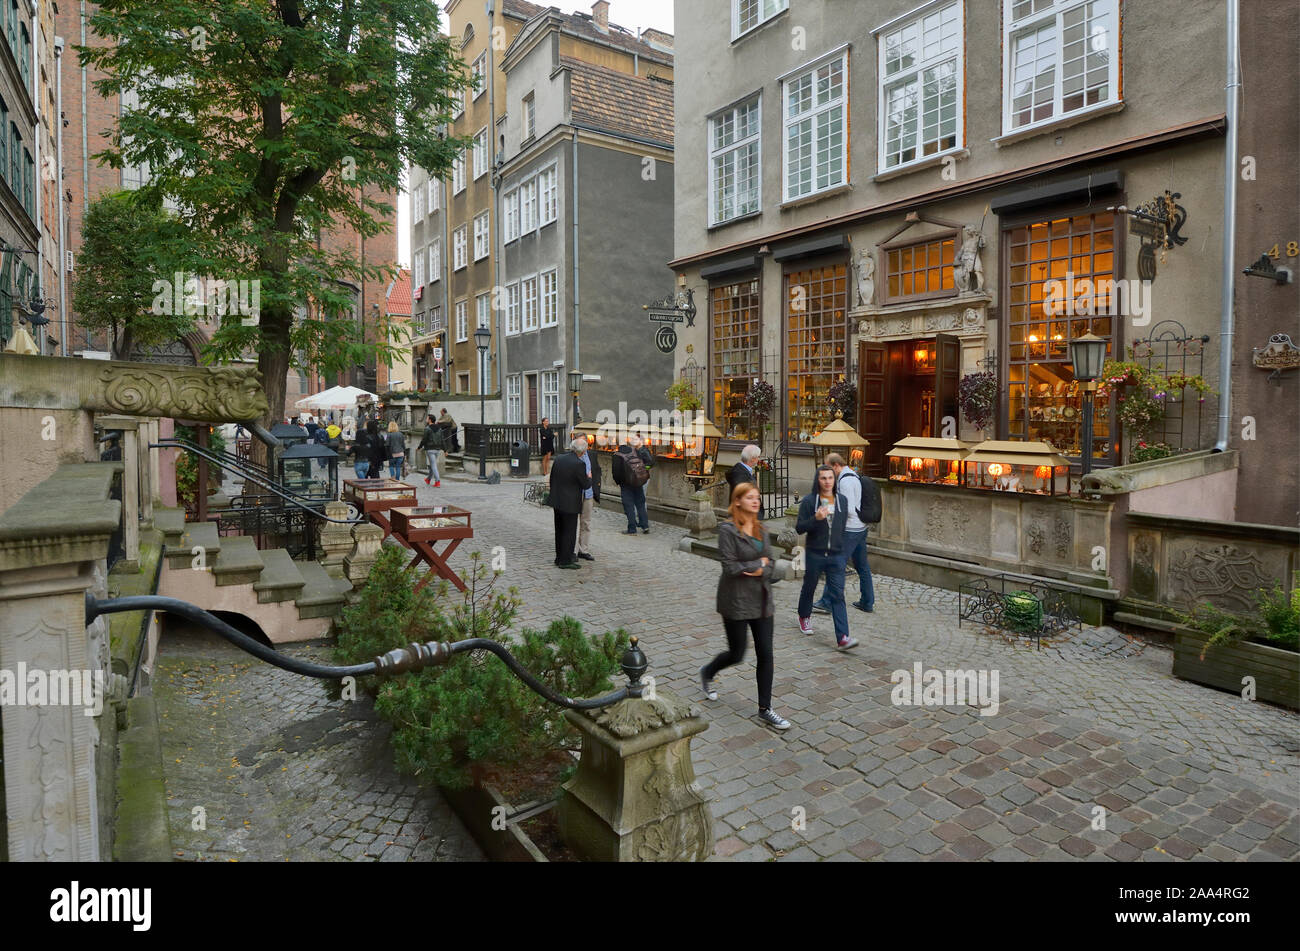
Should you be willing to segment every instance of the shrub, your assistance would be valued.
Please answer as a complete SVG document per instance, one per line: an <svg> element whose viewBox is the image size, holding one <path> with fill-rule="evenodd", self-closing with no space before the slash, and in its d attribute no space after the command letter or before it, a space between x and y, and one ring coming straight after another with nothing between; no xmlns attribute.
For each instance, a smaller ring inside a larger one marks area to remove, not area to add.
<svg viewBox="0 0 1300 951"><path fill-rule="evenodd" d="M1251 641L1294 651L1300 650L1300 587L1287 596L1278 582L1272 590L1260 589L1256 592L1256 609L1252 614L1242 615L1226 612L1207 602L1196 606L1190 614L1179 614L1179 621L1209 636L1200 655L1203 660L1207 652L1217 647L1243 640Z"/></svg>
<svg viewBox="0 0 1300 951"><path fill-rule="evenodd" d="M197 504L198 457L192 453L183 450L177 453L175 464L175 473L177 497L178 502L188 508L193 509ZM227 444L219 429L209 426L208 446L210 450L217 452L224 451ZM197 433L195 427L177 426L175 430L175 436L197 444ZM209 489L220 488L222 468L209 462Z"/></svg>
<svg viewBox="0 0 1300 951"><path fill-rule="evenodd" d="M1177 454L1178 450L1164 442L1151 444L1140 440L1130 451L1129 462L1136 463L1155 460L1165 458Z"/></svg>

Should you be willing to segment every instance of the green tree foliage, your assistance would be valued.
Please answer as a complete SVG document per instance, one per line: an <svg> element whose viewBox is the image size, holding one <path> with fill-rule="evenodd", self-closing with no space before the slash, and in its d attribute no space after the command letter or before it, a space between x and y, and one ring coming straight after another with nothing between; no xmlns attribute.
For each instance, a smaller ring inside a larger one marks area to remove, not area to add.
<svg viewBox="0 0 1300 951"><path fill-rule="evenodd" d="M81 325L91 330L111 332L116 359L127 359L134 345L147 347L174 339L194 329L193 317L184 315L184 308L153 308L155 280L173 281L168 267L187 272L187 255L191 247L188 229L174 216L163 210L157 197L127 190L104 194L91 203L82 226L82 241L73 288L73 304Z"/></svg>
<svg viewBox="0 0 1300 951"><path fill-rule="evenodd" d="M507 594L493 593L494 582L477 553L471 555L470 590L463 599L451 598L446 582L415 591L416 574L404 568L405 549L384 547L359 598L341 617L336 657L341 664L359 663L414 641L488 638L507 645L527 670L552 689L566 696L587 697L608 691L629 637L621 630L598 637L584 635L581 624L570 616L554 621L543 631L523 628L512 638L511 625L521 604L513 589ZM483 651L455 657L448 665L365 685L376 694L376 710L394 725L391 741L398 770L453 789L471 784L478 767L532 761L572 740L561 710L533 692L512 674L500 659Z"/></svg>
<svg viewBox="0 0 1300 951"><path fill-rule="evenodd" d="M151 176L141 193L171 199L192 239L190 253L155 262L163 277L188 268L223 281L259 280L260 310L255 321L235 312L222 317L207 356L221 361L255 349L270 405L267 423L283 418L286 374L291 362L332 372L390 354L390 341L362 341L353 318L355 285L392 276L384 269L362 260L353 240L331 243L327 237L346 228L367 239L382 232L405 164L417 164L441 178L467 142L440 134L469 78L450 40L439 35L441 11L430 0L277 0L103 0L91 20L92 30L107 44L78 48L81 65L104 73L94 86L106 98L132 93L138 105L125 110L107 148L95 157L113 167L146 162Z"/></svg>

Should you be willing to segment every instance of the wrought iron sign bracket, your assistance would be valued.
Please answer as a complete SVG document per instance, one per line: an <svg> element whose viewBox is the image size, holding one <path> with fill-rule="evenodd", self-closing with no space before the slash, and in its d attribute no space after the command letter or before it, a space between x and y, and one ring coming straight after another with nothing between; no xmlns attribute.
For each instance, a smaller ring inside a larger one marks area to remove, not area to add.
<svg viewBox="0 0 1300 951"><path fill-rule="evenodd" d="M1274 280L1279 284L1288 284L1291 279L1291 272L1289 268L1277 268L1268 254L1266 253L1261 255L1260 259L1253 264L1245 268L1242 273L1247 276L1263 277Z"/></svg>

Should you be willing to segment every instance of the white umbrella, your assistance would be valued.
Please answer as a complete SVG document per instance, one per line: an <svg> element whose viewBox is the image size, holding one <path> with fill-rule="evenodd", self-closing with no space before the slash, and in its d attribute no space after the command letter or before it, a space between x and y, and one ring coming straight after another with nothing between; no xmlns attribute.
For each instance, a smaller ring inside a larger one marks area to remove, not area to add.
<svg viewBox="0 0 1300 951"><path fill-rule="evenodd" d="M377 403L377 395L353 386L336 386L298 401L295 405L306 409L341 410L356 406L361 397L366 397Z"/></svg>

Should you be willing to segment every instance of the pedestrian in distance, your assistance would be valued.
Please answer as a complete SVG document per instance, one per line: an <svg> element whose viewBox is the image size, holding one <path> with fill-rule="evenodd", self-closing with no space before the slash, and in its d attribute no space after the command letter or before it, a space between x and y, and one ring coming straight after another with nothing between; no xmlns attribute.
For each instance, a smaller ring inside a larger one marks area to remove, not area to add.
<svg viewBox="0 0 1300 951"><path fill-rule="evenodd" d="M771 697L774 672L773 647L774 611L771 587L774 573L775 555L772 537L757 516L762 499L756 485L742 482L731 491L729 511L731 518L718 527L718 550L722 565L716 596L716 608L722 616L728 647L700 670L701 687L706 700L718 699L714 678L721 669L738 664L744 659L747 634L752 634L755 647L759 719L766 725L783 732L792 725L772 709Z"/></svg>
<svg viewBox="0 0 1300 951"><path fill-rule="evenodd" d="M451 452L460 453L460 447L457 432L457 423L444 406L440 412L437 423L444 431L445 444Z"/></svg>
<svg viewBox="0 0 1300 951"><path fill-rule="evenodd" d="M364 456L368 463L367 478L376 479L382 477L382 467L387 451L385 438L380 434L377 421L371 419L366 421L364 431L358 441L359 453Z"/></svg>
<svg viewBox="0 0 1300 951"><path fill-rule="evenodd" d="M602 474L596 454L592 452L584 437L583 441L584 449L581 455L590 484L584 491L584 500L580 515L579 526L576 548L577 558L589 561L595 561L590 549L591 521L594 507L600 503Z"/></svg>
<svg viewBox="0 0 1300 951"><path fill-rule="evenodd" d="M543 417L541 421L541 431L539 437L539 451L541 455L541 474L545 476L549 475L550 467L555 450L555 434L550 428L548 418Z"/></svg>
<svg viewBox="0 0 1300 951"><path fill-rule="evenodd" d="M397 421L390 421L387 428L386 445L390 476L394 479L402 479L405 462L405 452L406 448L405 435L401 432Z"/></svg>
<svg viewBox="0 0 1300 951"><path fill-rule="evenodd" d="M843 592L845 567L843 552L844 530L847 519L847 504L835 489L835 473L830 465L818 466L813 490L800 501L796 532L806 535L805 556L805 573L799 599L798 611L799 629L806 636L814 633L811 620L813 598L819 578L824 574L826 578L825 599L830 607L838 649L845 650L857 646L858 641L850 635Z"/></svg>
<svg viewBox="0 0 1300 951"><path fill-rule="evenodd" d="M636 535L638 525L643 533L649 534L648 516L646 504L645 487L649 479L649 469L653 464L653 459L648 450L644 448L638 435L632 433L615 454L612 464L612 472L615 483L620 487L621 502L629 525L623 534Z"/></svg>
<svg viewBox="0 0 1300 951"><path fill-rule="evenodd" d="M426 418L427 422L418 448L425 452L430 474L425 481L427 486L432 482L434 487L440 487L440 478L438 466L438 454L445 446L445 438L442 428L437 425L435 418L432 414L428 414Z"/></svg>
<svg viewBox="0 0 1300 951"><path fill-rule="evenodd" d="M749 444L742 449L740 459L728 472L726 478L733 492L739 484L750 483L757 486L759 481L757 476L756 465L761 456L762 449L757 444ZM763 518L764 514L760 503L759 518Z"/></svg>
<svg viewBox="0 0 1300 951"><path fill-rule="evenodd" d="M555 564L558 568L575 569L580 567L575 554L579 518L584 508L584 494L591 489L591 481L582 457L587 453L587 439L579 437L570 444L571 451L559 455L551 469L549 480L549 503L554 511L555 546L556 551Z"/></svg>
<svg viewBox="0 0 1300 951"><path fill-rule="evenodd" d="M860 477L837 452L826 456L826 463L832 467L836 476L836 491L845 501L848 513L844 535L843 554L846 566L852 564L858 576L860 592L859 599L852 603L854 607L867 613L874 611L874 587L867 554L867 542L868 522L878 522L881 514L879 490L873 481L868 485L869 477ZM812 606L818 613L830 613L824 597Z"/></svg>

